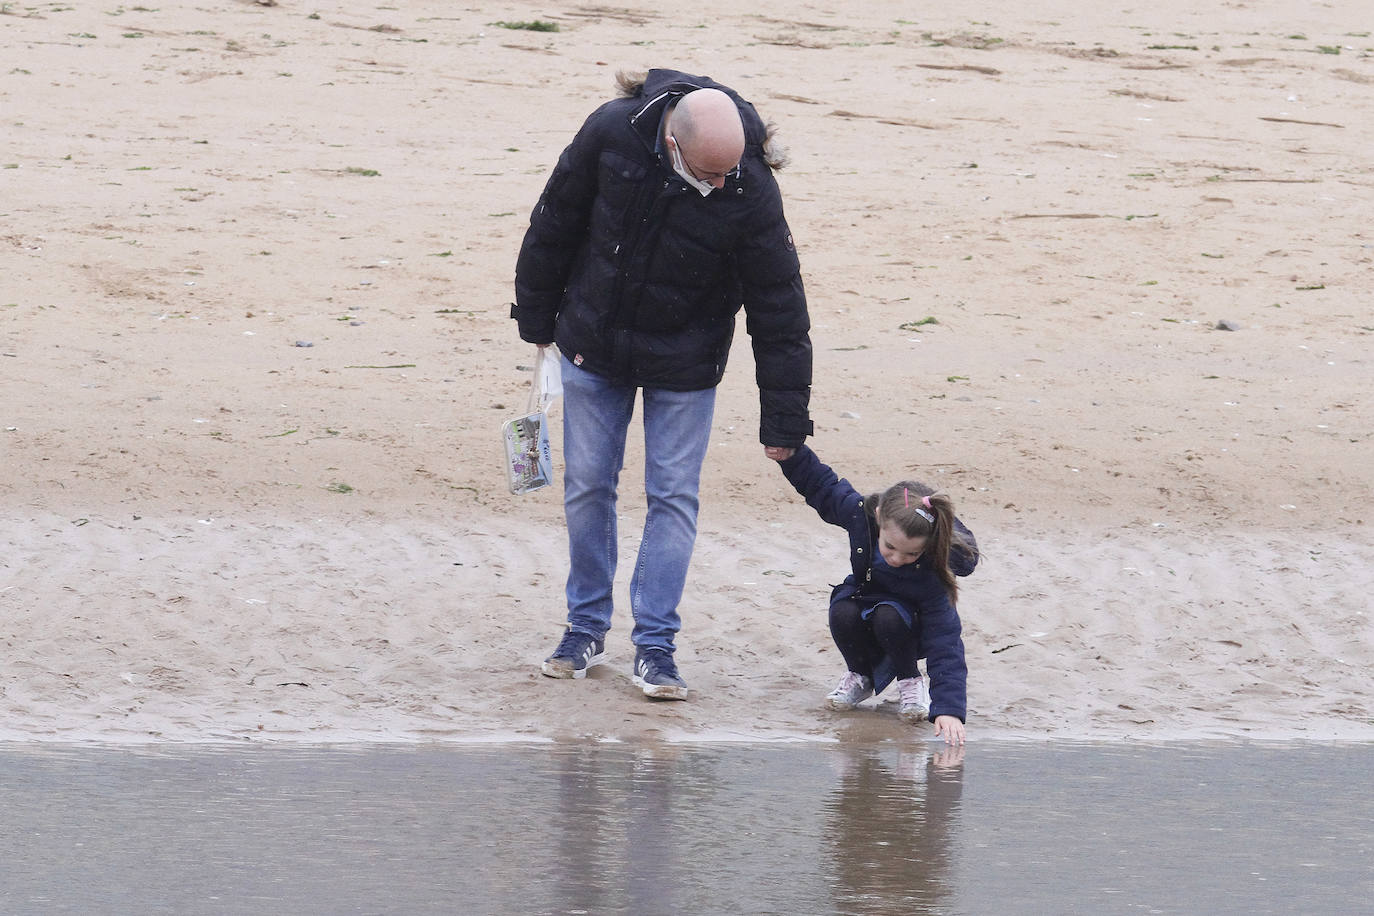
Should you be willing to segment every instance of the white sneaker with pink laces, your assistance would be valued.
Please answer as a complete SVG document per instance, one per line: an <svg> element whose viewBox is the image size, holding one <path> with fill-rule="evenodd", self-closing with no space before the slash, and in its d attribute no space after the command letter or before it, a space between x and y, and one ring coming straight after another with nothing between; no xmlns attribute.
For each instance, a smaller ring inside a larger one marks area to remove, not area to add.
<svg viewBox="0 0 1374 916"><path fill-rule="evenodd" d="M897 680L899 703L898 714L903 720L914 724L924 721L928 718L930 700L924 678L918 677Z"/></svg>

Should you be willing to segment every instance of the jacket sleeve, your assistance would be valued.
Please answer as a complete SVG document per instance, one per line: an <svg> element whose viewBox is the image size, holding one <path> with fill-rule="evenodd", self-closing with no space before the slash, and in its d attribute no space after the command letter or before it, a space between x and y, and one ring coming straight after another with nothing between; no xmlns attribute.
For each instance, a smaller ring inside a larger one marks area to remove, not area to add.
<svg viewBox="0 0 1374 916"><path fill-rule="evenodd" d="M980 556L976 540L972 532L956 516L954 520L955 536L955 541L949 553L948 561L949 569L957 576L964 577L971 574L980 560Z"/></svg>
<svg viewBox="0 0 1374 916"><path fill-rule="evenodd" d="M856 512L862 512L862 497L847 480L838 478L834 471L822 462L808 446L801 445L793 455L780 463L780 467L787 479L826 523L849 528Z"/></svg>
<svg viewBox="0 0 1374 916"><path fill-rule="evenodd" d="M765 184L758 216L736 254L747 330L751 338L760 398L760 440L764 445L795 448L803 444L814 428L808 412L813 366L809 316L798 256L783 211L780 191L768 167L759 162Z"/></svg>
<svg viewBox="0 0 1374 916"><path fill-rule="evenodd" d="M919 631L920 653L926 660L931 700L929 715L930 722L940 715L952 715L965 722L967 710L967 670L961 622L956 609L937 580L930 576L932 586L922 598L917 615Z"/></svg>
<svg viewBox="0 0 1374 916"><path fill-rule="evenodd" d="M511 317L517 320L521 338L528 342L544 345L553 341L555 325L565 289L578 254L585 243L598 186L598 170L602 145L599 126L605 106L587 120L569 145L562 153L534 209L517 259L515 282L516 301L512 307Z"/></svg>

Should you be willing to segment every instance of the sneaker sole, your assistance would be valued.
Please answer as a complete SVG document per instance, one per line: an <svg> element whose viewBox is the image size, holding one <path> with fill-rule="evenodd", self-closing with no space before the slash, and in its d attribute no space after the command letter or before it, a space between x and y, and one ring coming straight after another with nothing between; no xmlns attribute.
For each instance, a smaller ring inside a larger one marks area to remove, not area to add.
<svg viewBox="0 0 1374 916"><path fill-rule="evenodd" d="M855 703L848 703L842 700L829 697L825 698L828 707L834 710L843 711L847 711L855 709L865 700L870 699L872 694Z"/></svg>
<svg viewBox="0 0 1374 916"><path fill-rule="evenodd" d="M547 677L562 679L583 679L590 669L606 661L606 652L590 657L585 668L579 669L574 668L571 660L562 658L551 658L544 661L541 666L541 672Z"/></svg>
<svg viewBox="0 0 1374 916"><path fill-rule="evenodd" d="M644 695L652 699L673 700L687 700L688 690L685 686L659 685L650 684L637 675L632 677L633 684L642 689Z"/></svg>
<svg viewBox="0 0 1374 916"><path fill-rule="evenodd" d="M929 709L912 709L910 710L899 710L898 714L901 719L912 724L919 724L927 721Z"/></svg>

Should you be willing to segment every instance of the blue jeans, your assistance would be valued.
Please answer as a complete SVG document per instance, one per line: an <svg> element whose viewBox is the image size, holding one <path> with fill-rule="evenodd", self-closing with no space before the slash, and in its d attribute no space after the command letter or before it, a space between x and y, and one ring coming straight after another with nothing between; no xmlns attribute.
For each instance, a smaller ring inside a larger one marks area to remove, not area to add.
<svg viewBox="0 0 1374 916"><path fill-rule="evenodd" d="M715 389L681 392L644 388L642 392L645 447L646 520L630 586L630 599L634 625L630 639L639 648L657 647L672 652L681 621L677 612L696 538L699 483L713 419ZM564 415L565 511L569 540L570 570L566 588L569 627L603 639L611 624L614 582L617 566L617 497L619 474L623 467L626 437L639 388L618 385L561 359Z"/></svg>

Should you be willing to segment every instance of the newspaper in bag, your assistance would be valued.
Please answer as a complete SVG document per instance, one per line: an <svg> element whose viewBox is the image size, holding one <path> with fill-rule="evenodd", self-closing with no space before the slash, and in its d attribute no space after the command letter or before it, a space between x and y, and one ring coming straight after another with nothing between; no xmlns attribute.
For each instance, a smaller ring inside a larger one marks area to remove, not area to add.
<svg viewBox="0 0 1374 916"><path fill-rule="evenodd" d="M505 421L503 432L510 491L514 494L524 494L552 484L552 458L547 429L547 408L554 398L561 393L561 380L557 357L546 353L546 348L538 348L527 414Z"/></svg>

